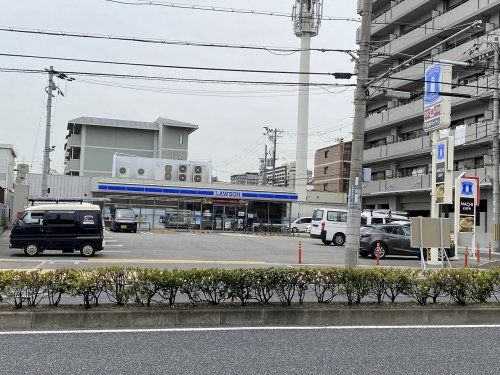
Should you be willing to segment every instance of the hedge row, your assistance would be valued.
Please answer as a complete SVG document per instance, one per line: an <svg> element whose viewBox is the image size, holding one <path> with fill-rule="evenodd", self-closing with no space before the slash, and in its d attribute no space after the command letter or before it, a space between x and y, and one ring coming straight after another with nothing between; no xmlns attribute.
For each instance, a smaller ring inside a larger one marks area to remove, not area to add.
<svg viewBox="0 0 500 375"><path fill-rule="evenodd" d="M449 269L423 272L414 270L392 269L297 268L271 268L224 270L220 269L164 270L145 268L110 267L83 270L65 269L50 271L0 271L0 301L8 304L17 309L44 304L57 307L64 295L80 298L86 309L99 303L101 296L106 296L109 302L123 305L130 302L150 306L153 302L174 305L179 294L185 295L193 305L204 302L217 305L224 301L237 301L243 305L252 301L268 304L275 298L288 307L294 302L303 303L307 291L314 294L318 303L330 303L338 296L344 298L349 305L358 304L368 297L373 297L379 304L387 300L394 303L399 296L406 296L422 305L430 301L436 304L441 296L462 305L471 302L487 302L500 297L500 268L487 271L472 269Z"/></svg>

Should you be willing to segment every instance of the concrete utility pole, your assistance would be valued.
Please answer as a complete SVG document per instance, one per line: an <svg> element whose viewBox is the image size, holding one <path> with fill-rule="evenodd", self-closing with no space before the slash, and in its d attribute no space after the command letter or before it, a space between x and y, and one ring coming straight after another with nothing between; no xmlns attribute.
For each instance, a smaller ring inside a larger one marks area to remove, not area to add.
<svg viewBox="0 0 500 375"><path fill-rule="evenodd" d="M494 53L494 89L493 96L494 104L492 140L493 164L493 179L492 188L493 200L492 204L493 210L493 252L499 252L500 250L500 185L499 169L500 165L499 144L499 70L500 66L499 61L499 52L500 47L498 43L493 45Z"/></svg>
<svg viewBox="0 0 500 375"><path fill-rule="evenodd" d="M43 158L42 190L41 194L43 198L44 197L48 197L48 176L50 172L50 153L53 149L50 144L51 120L52 99L54 95L51 93L57 89L54 83L53 79L54 73L53 66L50 66L48 71L49 77L49 83L46 89L47 94L46 117L46 125L45 142Z"/></svg>
<svg viewBox="0 0 500 375"><path fill-rule="evenodd" d="M264 158L263 159L262 179L262 185L267 185L267 157L268 153L267 144L265 146Z"/></svg>
<svg viewBox="0 0 500 375"><path fill-rule="evenodd" d="M271 129L267 126L263 128L266 130L266 134L273 145L273 147L272 154L273 152L272 161L272 172L271 183L274 187L275 183L275 174L276 164L277 144L277 140L279 136L283 131L275 128L276 129Z"/></svg>
<svg viewBox="0 0 500 375"><path fill-rule="evenodd" d="M362 168L367 97L365 85L369 77L369 64L372 0L360 0L358 3L358 13L362 18L360 30L359 51L359 57L357 63L357 83L354 101L355 110L352 137L351 164L349 186L349 194L345 265L347 267L356 267L358 262L359 240L360 231L361 211Z"/></svg>
<svg viewBox="0 0 500 375"><path fill-rule="evenodd" d="M294 31L296 36L301 38L300 67L299 88L297 128L296 159L295 191L298 195L298 201L302 202L306 201L307 195L307 172L308 150L308 129L309 107L309 85L310 79L309 74L303 74L310 72L310 52L311 38L318 34L322 16L322 0L295 0L295 5L293 9L293 13Z"/></svg>

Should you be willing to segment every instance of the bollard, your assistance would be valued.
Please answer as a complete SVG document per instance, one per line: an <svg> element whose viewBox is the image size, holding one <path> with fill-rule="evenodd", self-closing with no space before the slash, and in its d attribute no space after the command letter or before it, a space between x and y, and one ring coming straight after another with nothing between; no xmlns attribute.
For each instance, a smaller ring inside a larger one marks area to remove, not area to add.
<svg viewBox="0 0 500 375"><path fill-rule="evenodd" d="M476 261L479 265L480 261L480 248L479 243L477 243L476 248Z"/></svg>
<svg viewBox="0 0 500 375"><path fill-rule="evenodd" d="M491 243L489 243L488 250L488 259L489 261L493 261L493 255L492 250Z"/></svg>
<svg viewBox="0 0 500 375"><path fill-rule="evenodd" d="M302 264L302 245L301 241L299 241L298 252L298 264Z"/></svg>
<svg viewBox="0 0 500 375"><path fill-rule="evenodd" d="M377 243L375 252L376 258L376 265L379 266L380 264L380 243Z"/></svg>
<svg viewBox="0 0 500 375"><path fill-rule="evenodd" d="M466 246L464 254L464 267L467 268L468 266L468 257L469 253L468 251L468 247Z"/></svg>

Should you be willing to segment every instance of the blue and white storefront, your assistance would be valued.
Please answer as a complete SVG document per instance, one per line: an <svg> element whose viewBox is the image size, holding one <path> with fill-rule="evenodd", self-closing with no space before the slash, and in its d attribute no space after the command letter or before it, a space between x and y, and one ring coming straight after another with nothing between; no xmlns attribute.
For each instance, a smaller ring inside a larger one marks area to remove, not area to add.
<svg viewBox="0 0 500 375"><path fill-rule="evenodd" d="M160 229L166 228L183 229L226 230L235 231L259 227L267 229L289 225L292 203L296 202L298 198L293 189L280 187L264 186L252 186L252 190L245 186L216 183L212 184L202 183L168 183L164 181L106 178L100 178L93 181L92 196L103 200L105 216L111 214L115 208L128 207L133 209L138 217L142 227Z"/></svg>

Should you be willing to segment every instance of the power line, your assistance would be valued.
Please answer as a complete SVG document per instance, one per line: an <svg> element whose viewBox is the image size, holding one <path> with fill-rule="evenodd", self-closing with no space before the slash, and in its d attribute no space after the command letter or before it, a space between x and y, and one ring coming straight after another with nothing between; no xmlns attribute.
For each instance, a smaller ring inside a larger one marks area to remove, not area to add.
<svg viewBox="0 0 500 375"><path fill-rule="evenodd" d="M348 73L312 72L289 71L273 70L244 69L232 68L218 68L212 67L190 66L170 65L156 64L138 63L118 61L72 58L36 55L18 54L0 53L0 56L8 57L25 58L50 60L92 63L129 66L148 67L158 68L179 69L205 71L234 72L241 73L253 73L276 74L310 75L315 75L339 77L351 76L354 74Z"/></svg>
<svg viewBox="0 0 500 375"><path fill-rule="evenodd" d="M195 4L184 4L161 1L137 1L115 0L104 0L104 1L123 5L140 6L157 6L173 8L194 10L203 11L221 12L224 13L239 14L260 15L293 18L291 13L267 11L248 9L242 9L223 7L206 6ZM322 16L322 20L331 21L341 21L360 22L359 18L345 17Z"/></svg>
<svg viewBox="0 0 500 375"><path fill-rule="evenodd" d="M242 98L285 97L294 97L301 94L296 89L288 90L250 90L241 91L229 90L225 91L215 90L209 90L177 89L164 87L152 86L138 85L123 83L119 83L108 81L95 80L80 78L77 82L108 87L112 87L157 93L169 93L178 95L197 96L225 97L232 98ZM336 92L330 90L326 91L321 87L314 87L311 89L321 90L321 92L316 91L309 95L321 95L338 94L342 93L346 89Z"/></svg>
<svg viewBox="0 0 500 375"><path fill-rule="evenodd" d="M253 50L257 50L269 52L294 53L304 51L330 52L353 53L357 50L320 48L314 48L304 49L289 47L246 45L204 42L159 39L134 36L127 36L87 33L79 33L68 31L58 31L8 27L1 26L0 31L6 32L30 34L41 35L65 37L90 39L107 40L124 41L142 43L147 43L180 46L208 47Z"/></svg>
<svg viewBox="0 0 500 375"><path fill-rule="evenodd" d="M327 87L351 87L356 86L353 84L345 84L331 83L313 82L305 85L298 82L272 81L231 80L211 79L190 78L170 77L161 76L139 75L127 74L109 73L82 71L65 71L58 70L57 72L67 75L76 76L83 76L102 77L122 79L150 80L155 81L182 82L216 84L260 85L292 86ZM46 71L41 69L0 68L0 72L15 73L38 74L46 74Z"/></svg>

